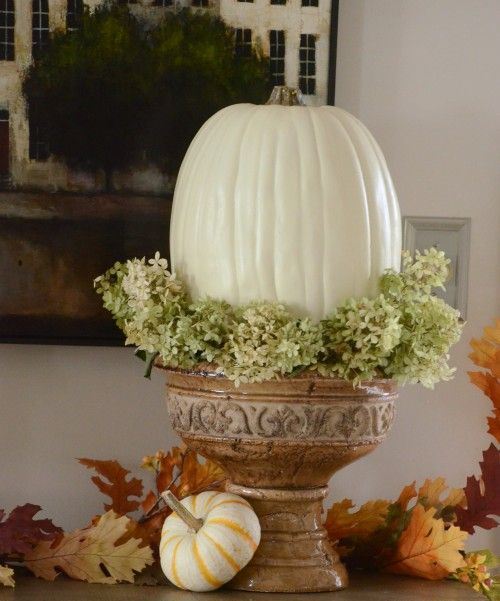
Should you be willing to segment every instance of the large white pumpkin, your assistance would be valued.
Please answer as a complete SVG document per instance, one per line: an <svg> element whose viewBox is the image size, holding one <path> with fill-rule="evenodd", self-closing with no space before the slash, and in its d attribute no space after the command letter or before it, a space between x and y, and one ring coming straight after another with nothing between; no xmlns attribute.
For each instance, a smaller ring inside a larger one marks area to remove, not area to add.
<svg viewBox="0 0 500 601"><path fill-rule="evenodd" d="M166 518L163 526L160 543L160 560L162 569L169 580L179 588L202 592L218 588L233 578L250 560L254 554L260 541L261 529L258 519L253 509L245 499L230 493L208 491L185 498L180 502L194 517L203 520L203 525L196 532L175 512Z"/></svg>
<svg viewBox="0 0 500 601"><path fill-rule="evenodd" d="M299 315L320 319L349 297L376 295L378 278L386 268L399 269L401 246L400 213L396 196L383 154L367 128L348 112L333 106L319 107L239 104L221 110L204 124L189 147L180 171L175 191L170 236L172 268L186 282L194 299L208 295L238 305L254 300L280 301L286 304Z"/></svg>

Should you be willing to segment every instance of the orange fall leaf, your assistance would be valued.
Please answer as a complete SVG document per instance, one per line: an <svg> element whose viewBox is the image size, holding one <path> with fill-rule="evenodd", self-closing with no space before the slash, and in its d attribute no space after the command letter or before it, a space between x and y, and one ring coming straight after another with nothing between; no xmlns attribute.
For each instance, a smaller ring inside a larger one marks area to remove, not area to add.
<svg viewBox="0 0 500 601"><path fill-rule="evenodd" d="M344 499L331 507L327 514L325 526L332 541L338 541L350 537L367 537L384 524L387 514L389 506L389 501L381 500L370 501L364 504L356 511L352 512L354 505L350 499Z"/></svg>
<svg viewBox="0 0 500 601"><path fill-rule="evenodd" d="M464 543L468 535L457 527L453 526L446 529L443 521L433 518L436 512L434 508L425 509L422 505L418 504L413 511L408 526L403 532L399 540L393 558L385 568L389 572L408 575L433 580L445 578L449 574L464 566L464 561L460 552L464 547Z"/></svg>
<svg viewBox="0 0 500 601"><path fill-rule="evenodd" d="M91 477L92 482L96 485L99 490L111 498L111 503L103 505L107 511L112 510L119 515L124 515L139 508L140 504L140 500L143 490L142 481L136 478L126 479L130 472L121 466L117 461L113 460L106 461L82 458L78 460L81 464L90 469L93 469L100 475ZM136 500L129 497L138 497Z"/></svg>

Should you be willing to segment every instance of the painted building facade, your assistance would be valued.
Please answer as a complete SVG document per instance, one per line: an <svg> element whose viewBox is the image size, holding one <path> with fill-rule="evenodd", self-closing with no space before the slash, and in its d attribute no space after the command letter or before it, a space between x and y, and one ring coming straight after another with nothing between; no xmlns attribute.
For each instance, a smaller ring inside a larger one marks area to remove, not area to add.
<svg viewBox="0 0 500 601"><path fill-rule="evenodd" d="M103 184L101 175L73 171L51 157L42 128L32 121L30 126L21 90L23 73L37 52L42 52L51 31L63 28L77 28L83 5L82 0L0 0L0 186L5 188L80 191L98 191ZM269 57L271 76L274 84L300 87L310 104L325 104L327 96L331 0L128 0L131 10L139 16L153 22L160 19L166 10L174 10L187 6L194 10L207 10L218 15L235 30L235 51L243 55L255 44ZM115 174L114 183L116 190L125 189L139 192L160 193L172 188L172 180L156 168L131 169L128 173ZM91 9L103 0L85 0L85 4Z"/></svg>

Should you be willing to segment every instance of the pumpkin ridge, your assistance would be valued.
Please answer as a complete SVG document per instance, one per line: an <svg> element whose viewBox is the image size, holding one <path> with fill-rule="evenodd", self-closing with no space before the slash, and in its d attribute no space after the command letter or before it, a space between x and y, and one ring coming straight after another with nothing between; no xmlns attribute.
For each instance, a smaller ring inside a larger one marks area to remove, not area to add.
<svg viewBox="0 0 500 601"><path fill-rule="evenodd" d="M248 131L252 129L252 124L259 115L259 105L254 105L252 110L248 113L246 122L241 129L242 136L237 146L237 166L235 170L231 187L232 193L230 198L237 199L238 197L236 193L239 183L242 178L241 166L246 164L244 157L243 147L248 137ZM232 298L238 298L238 292L241 288L241 280L245 278L245 269L241 270L241 255L232 256L232 263L233 273L231 291ZM232 207L232 249L236 248L236 242L239 238L239 234L238 230L241 222L241 203L235 201L229 205Z"/></svg>
<svg viewBox="0 0 500 601"><path fill-rule="evenodd" d="M167 544L176 538L184 536L184 534L175 534L169 537L164 541L162 543L159 550L161 552L166 548Z"/></svg>
<svg viewBox="0 0 500 601"><path fill-rule="evenodd" d="M254 540L248 533L248 532L235 522L227 518L220 517L218 518L211 518L207 520L206 524L213 524L220 525L224 526L237 533L245 539L249 543L253 550L257 549L257 544Z"/></svg>
<svg viewBox="0 0 500 601"><path fill-rule="evenodd" d="M202 531L202 534L211 541L211 542L220 554L228 563L231 567L236 573L241 570L241 566L235 561L224 547L210 535L204 531Z"/></svg>
<svg viewBox="0 0 500 601"><path fill-rule="evenodd" d="M193 540L193 547L192 545L193 553L199 571L204 579L213 587L218 588L224 583L219 580L211 573L199 552L196 537Z"/></svg>
<svg viewBox="0 0 500 601"><path fill-rule="evenodd" d="M239 500L227 499L229 500L224 500L217 503L217 504L210 508L210 512L214 510L218 507L222 505L229 504L237 504L245 506L246 508L250 508L250 506L247 502Z"/></svg>
<svg viewBox="0 0 500 601"><path fill-rule="evenodd" d="M221 493L217 492L214 492L212 495L207 498L204 504L204 512L207 512L209 507L211 503L214 499L216 497Z"/></svg>
<svg viewBox="0 0 500 601"><path fill-rule="evenodd" d="M182 589L186 589L186 588L179 577L177 570L176 563L176 558L178 549L180 545L184 539L181 539L175 546L172 554L171 567L171 576L173 581L175 585Z"/></svg>
<svg viewBox="0 0 500 601"><path fill-rule="evenodd" d="M321 226L319 229L318 236L321 235L321 253L318 252L318 257L321 257L321 262L319 267L319 272L321 275L321 288L322 292L319 294L315 294L321 302L321 306L317 309L319 314L324 315L326 311L325 284L325 271L324 266L326 263L325 253L326 255L326 239L327 235L326 230L325 208L326 204L322 194L320 199L322 219ZM315 145L313 144L315 155L315 163L317 166L318 175L322 190L326 190L323 165L318 148L318 144L320 128L318 128L316 121L316 111L308 111L309 120L313 132ZM315 280L319 277L316 275ZM316 271L318 268L316 264Z"/></svg>
<svg viewBox="0 0 500 601"><path fill-rule="evenodd" d="M196 148L204 148L211 143L215 133L217 133L217 125L222 118L227 113L220 111L209 120L200 130L195 137L191 145ZM178 239L183 250L186 244L185 241L186 218L184 213L178 209L178 203L175 203L175 190L174 193L174 201L172 207L170 234L171 241ZM193 168L199 169L199 164L202 160L200 152L200 158L196 157L185 165L183 163L179 171L178 179L178 183L181 188L186 187L187 198L192 198L192 179L185 175L185 171L189 172L187 166L193 164ZM171 259L172 267L174 272L179 269L179 264L175 255L176 245L171 243L172 255ZM174 223L178 224L176 228L172 227Z"/></svg>
<svg viewBox="0 0 500 601"><path fill-rule="evenodd" d="M372 271L371 266L372 256L370 242L370 222L366 184L364 178L364 174L358 150L352 139L348 128L336 112L328 111L328 115L335 123L345 144L349 151L352 161L353 172L358 185L358 189L356 194L351 194L350 202L356 201L356 208L363 214L363 219L358 226L364 230L357 240L357 244L363 248L365 258L363 261L364 267L361 265L355 265L351 271L351 277L349 281L349 287L354 290L354 296L360 296L363 285L360 283L370 277Z"/></svg>

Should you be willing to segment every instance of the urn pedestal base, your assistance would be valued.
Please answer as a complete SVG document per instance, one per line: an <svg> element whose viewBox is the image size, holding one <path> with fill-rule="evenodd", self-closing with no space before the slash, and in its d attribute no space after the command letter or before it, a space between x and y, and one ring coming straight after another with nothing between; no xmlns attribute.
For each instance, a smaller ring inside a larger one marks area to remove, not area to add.
<svg viewBox="0 0 500 601"><path fill-rule="evenodd" d="M252 560L225 588L261 592L318 592L339 590L346 587L348 583L347 572L327 538L327 533L322 524L322 503L327 494L327 487L292 490L253 488L230 484L227 490L245 498L250 502L259 518L262 530L260 544Z"/></svg>
<svg viewBox="0 0 500 601"><path fill-rule="evenodd" d="M227 490L248 499L258 516L262 531L260 544L252 560L226 587L234 589L261 592L309 592L332 591L347 587L347 573L329 542L323 525L322 504L327 492L327 483L334 472L374 450L384 439L394 419L395 384L388 380L375 380L354 388L350 383L321 376L314 372L306 372L294 378L235 386L233 382L211 370L187 371L167 369L167 388L168 406L173 428L191 449L216 462L227 472L230 483Z"/></svg>

